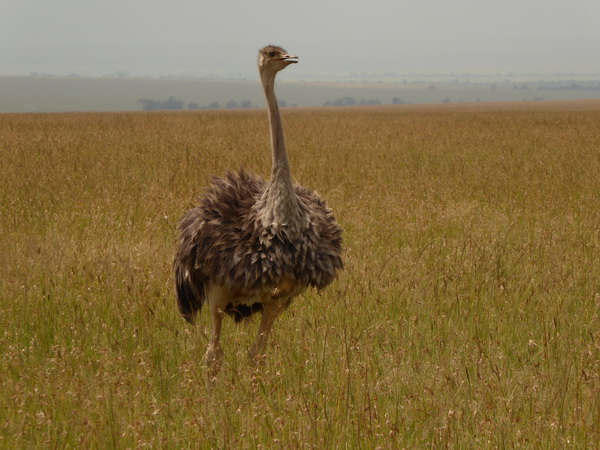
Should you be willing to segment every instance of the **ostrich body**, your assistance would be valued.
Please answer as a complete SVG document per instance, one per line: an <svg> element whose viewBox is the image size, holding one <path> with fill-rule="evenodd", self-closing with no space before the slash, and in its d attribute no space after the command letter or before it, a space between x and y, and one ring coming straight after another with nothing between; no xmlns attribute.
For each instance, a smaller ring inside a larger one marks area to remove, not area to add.
<svg viewBox="0 0 600 450"><path fill-rule="evenodd" d="M272 172L269 181L240 169L238 173L228 172L224 178L215 177L197 206L185 214L179 226L179 246L174 263L178 304L181 314L191 324L205 302L210 309L212 331L205 358L211 375L217 374L223 354L220 344L220 333L223 316L228 313L237 323L261 310L262 316L257 336L249 351L251 359L262 357L275 319L289 306L293 298L311 286L321 289L330 284L342 267L342 232L331 211L316 193L292 182L284 140L282 125L274 88L276 73L296 61L297 57L289 55L281 47L267 46L259 51L259 71L268 106L272 147Z"/></svg>

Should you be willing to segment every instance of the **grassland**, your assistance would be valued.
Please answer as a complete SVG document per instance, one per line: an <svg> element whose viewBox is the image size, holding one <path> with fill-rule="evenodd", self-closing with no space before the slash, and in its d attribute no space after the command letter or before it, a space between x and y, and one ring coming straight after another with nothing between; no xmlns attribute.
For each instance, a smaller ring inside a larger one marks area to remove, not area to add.
<svg viewBox="0 0 600 450"><path fill-rule="evenodd" d="M346 271L323 293L308 292L277 322L265 366L258 370L247 364L246 351L258 323L224 327L226 361L215 386L208 385L202 360L209 323L206 313L195 328L185 324L176 311L171 270L177 221L212 175L242 166L268 176L270 160L266 112L104 113L0 115L0 328L0 448L69 447L151 447L486 448L493 447L594 448L600 440L600 102L355 109L285 110L284 117L294 177L325 196L344 228Z"/></svg>

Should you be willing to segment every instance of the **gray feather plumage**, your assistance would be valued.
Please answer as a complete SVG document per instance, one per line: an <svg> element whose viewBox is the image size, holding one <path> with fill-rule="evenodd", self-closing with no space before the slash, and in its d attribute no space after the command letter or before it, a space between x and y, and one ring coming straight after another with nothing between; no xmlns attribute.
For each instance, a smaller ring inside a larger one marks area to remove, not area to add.
<svg viewBox="0 0 600 450"><path fill-rule="evenodd" d="M337 272L343 268L342 254L342 231L331 211L316 193L295 183L294 192L303 215L304 229L291 239L286 233L286 227L279 224L264 227L258 205L268 184L263 178L241 170L237 172L228 172L224 178L215 177L197 206L185 214L179 226L180 235L175 264L178 285L183 283L188 284L192 293L203 296L204 284L209 281L226 287L233 292L251 296L269 292L279 284L284 277L294 278L304 289L310 286L322 289L333 281ZM186 298L178 294L180 310L187 319L193 313L186 304Z"/></svg>

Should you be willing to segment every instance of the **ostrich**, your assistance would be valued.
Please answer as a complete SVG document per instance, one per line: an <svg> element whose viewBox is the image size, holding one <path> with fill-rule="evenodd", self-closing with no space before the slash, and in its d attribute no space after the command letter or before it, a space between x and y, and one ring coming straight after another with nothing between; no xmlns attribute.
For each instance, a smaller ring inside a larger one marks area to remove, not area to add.
<svg viewBox="0 0 600 450"><path fill-rule="evenodd" d="M205 357L211 378L217 374L223 355L220 343L220 334L223 317L226 313L238 322L260 311L262 315L256 338L249 350L251 360L263 357L266 344L275 320L290 304L293 298L305 291L309 286L321 289L330 284L342 267L342 231L331 211L317 194L293 182L290 172L284 140L283 129L274 87L276 74L289 65L297 62L297 57L290 55L280 47L270 45L259 50L259 71L268 106L272 151L272 171L269 181L242 170L236 173L229 171L224 178L215 177L196 207L185 214L179 225L179 245L174 264L177 296L179 309L184 318L191 324L205 302L209 305L212 329Z"/></svg>

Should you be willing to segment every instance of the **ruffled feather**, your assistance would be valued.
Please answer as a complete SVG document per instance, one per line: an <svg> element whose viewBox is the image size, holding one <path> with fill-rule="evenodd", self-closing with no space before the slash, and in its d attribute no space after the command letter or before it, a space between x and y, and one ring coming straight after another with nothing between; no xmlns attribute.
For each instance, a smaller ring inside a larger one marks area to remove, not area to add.
<svg viewBox="0 0 600 450"><path fill-rule="evenodd" d="M224 178L215 177L197 206L184 216L179 226L180 235L179 246L175 261L178 283L201 284L209 281L226 287L232 292L252 296L261 296L280 284L285 277L294 279L302 291L310 286L322 289L333 281L337 272L343 268L342 254L342 232L331 211L317 194L299 185L294 185L294 190L305 217L305 228L297 237L289 238L285 232L285 227L265 227L259 219L255 206L268 185L263 178L241 170L237 172L228 172Z"/></svg>

